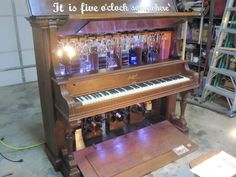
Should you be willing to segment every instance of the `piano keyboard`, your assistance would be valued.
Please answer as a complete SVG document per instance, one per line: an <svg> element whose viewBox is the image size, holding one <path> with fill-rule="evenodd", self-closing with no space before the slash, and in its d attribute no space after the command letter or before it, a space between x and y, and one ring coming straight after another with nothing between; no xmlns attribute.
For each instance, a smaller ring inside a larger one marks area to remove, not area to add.
<svg viewBox="0 0 236 177"><path fill-rule="evenodd" d="M87 105L104 101L107 101L116 98L124 96L129 96L127 95L135 94L160 88L172 85L177 84L191 80L188 78L180 75L176 75L178 76L175 76L159 79L147 81L142 83L134 84L132 85L119 88L116 88L104 91L93 93L86 95L79 96L75 97L74 98L75 101L78 102L82 103L82 105Z"/></svg>

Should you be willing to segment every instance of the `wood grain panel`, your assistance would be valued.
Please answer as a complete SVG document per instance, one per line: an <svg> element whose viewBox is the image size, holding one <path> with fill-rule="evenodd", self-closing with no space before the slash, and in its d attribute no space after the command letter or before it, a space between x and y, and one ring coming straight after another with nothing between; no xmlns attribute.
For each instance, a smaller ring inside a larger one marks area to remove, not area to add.
<svg viewBox="0 0 236 177"><path fill-rule="evenodd" d="M84 176L87 176L87 173L96 175L100 177L121 176L141 176L162 165L171 160L179 158L175 153L171 152L172 149L178 146L183 145L188 145L189 150L192 151L198 147L193 143L184 135L175 128L167 121L165 121L160 123L141 129L123 136L118 137L104 142L99 144L95 147L89 147L83 150L75 152L74 154L76 161ZM163 163L154 163L150 164L150 162L158 162L158 161ZM86 163L82 161L88 161Z"/></svg>
<svg viewBox="0 0 236 177"><path fill-rule="evenodd" d="M144 12L144 10L134 9L131 8L134 6L143 6L143 1L141 0L121 0L117 1L111 0L102 1L102 0L98 1L94 0L87 1L79 0L62 0L58 1L52 0L28 0L28 2L30 10L32 16L49 16L58 15L56 16L62 15L77 14L81 14L80 20L83 16L87 17L86 15L88 14L94 16L94 17L98 16L102 14L118 14L118 15L123 13L128 14L135 14ZM150 7L149 9L154 6L156 5L160 7L168 7L168 11L165 11L165 13L172 12L176 12L176 6L173 0L152 0L147 4L145 4L145 7ZM113 6L123 6L127 7L120 10L112 10L110 7L106 9L102 10L101 6L105 6L107 7L112 5L113 2ZM154 13L163 13L163 11L156 8L157 9L149 10L150 11ZM76 7L76 10L70 10L68 6L72 5ZM56 5L55 3L61 4L60 5L60 11L57 11ZM91 5L93 9L97 6L99 8L96 10L91 10ZM84 12L81 10L86 8L89 9ZM148 13L147 9L145 12Z"/></svg>

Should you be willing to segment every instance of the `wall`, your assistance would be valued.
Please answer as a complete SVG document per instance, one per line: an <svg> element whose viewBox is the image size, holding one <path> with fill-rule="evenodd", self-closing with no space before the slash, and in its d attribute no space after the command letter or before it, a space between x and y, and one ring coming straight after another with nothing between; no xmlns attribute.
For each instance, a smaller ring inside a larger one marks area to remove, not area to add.
<svg viewBox="0 0 236 177"><path fill-rule="evenodd" d="M35 58L34 54L32 34L31 27L25 17L29 16L26 0L1 0L0 3L0 64L0 86L3 86L29 82L37 80L37 77L35 65Z"/></svg>

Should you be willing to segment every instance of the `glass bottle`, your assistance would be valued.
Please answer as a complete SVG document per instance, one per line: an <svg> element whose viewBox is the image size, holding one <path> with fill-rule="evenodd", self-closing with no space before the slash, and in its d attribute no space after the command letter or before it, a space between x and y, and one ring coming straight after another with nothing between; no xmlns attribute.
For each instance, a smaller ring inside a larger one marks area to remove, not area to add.
<svg viewBox="0 0 236 177"><path fill-rule="evenodd" d="M112 69L117 67L117 65L118 67L117 62L115 58L114 49L114 41L112 40L108 40L106 46L107 44L107 53L106 64L106 68L108 69Z"/></svg>
<svg viewBox="0 0 236 177"><path fill-rule="evenodd" d="M148 45L146 41L143 45L142 54L142 62L143 64L147 64L148 60Z"/></svg>
<svg viewBox="0 0 236 177"><path fill-rule="evenodd" d="M132 65L137 65L138 63L138 57L136 52L134 43L131 43L131 45L129 51L129 64Z"/></svg>
<svg viewBox="0 0 236 177"><path fill-rule="evenodd" d="M97 49L97 46L92 46L90 50L89 59L91 63L91 70L95 72L97 72L99 68L99 61Z"/></svg>
<svg viewBox="0 0 236 177"><path fill-rule="evenodd" d="M86 41L84 41L81 46L80 62L80 73L86 73L91 71L92 69L92 64L90 60L89 59L89 55L90 51L88 50L90 50L88 44L87 45Z"/></svg>
<svg viewBox="0 0 236 177"><path fill-rule="evenodd" d="M114 47L114 58L116 62L118 68L121 68L122 66L122 48L121 50L122 46L121 48L121 42L119 38L118 40L117 38L116 43Z"/></svg>
<svg viewBox="0 0 236 177"><path fill-rule="evenodd" d="M155 40L153 36L150 36L149 39L148 55L148 62L149 64L154 63L157 61L157 54L158 56L157 49L155 44Z"/></svg>

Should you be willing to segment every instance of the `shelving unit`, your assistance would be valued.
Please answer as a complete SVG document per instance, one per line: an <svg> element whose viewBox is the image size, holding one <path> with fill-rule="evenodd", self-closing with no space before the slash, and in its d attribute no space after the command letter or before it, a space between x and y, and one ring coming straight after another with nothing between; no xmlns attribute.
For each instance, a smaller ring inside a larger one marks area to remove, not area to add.
<svg viewBox="0 0 236 177"><path fill-rule="evenodd" d="M217 0L211 0L209 6L209 12L202 14L203 16L204 14L203 20L203 24L207 24L207 36L205 31L204 33L205 33L202 37L202 41L192 40L194 39L188 39L187 41L187 45L192 45L196 47L191 51L189 52L192 52L193 57L197 57L199 58L197 62L191 61L193 60L188 61L189 67L193 70L199 73L199 79L200 85L204 85L205 80L205 76L206 76L209 69L209 65L211 56L211 51L215 46L216 42L215 38L215 29L214 29L216 25L220 25L222 17L218 17L214 15L215 9L215 4ZM195 25L200 28L201 18L202 17L194 17L191 23L189 24ZM201 96L202 89L200 88L197 96ZM192 38L197 38L196 36L192 36ZM203 40L204 38L205 40L204 42ZM187 57L186 60L188 60ZM205 29L206 31L206 26ZM188 53L188 48L187 51Z"/></svg>

